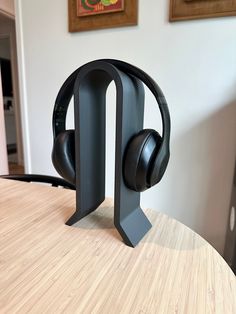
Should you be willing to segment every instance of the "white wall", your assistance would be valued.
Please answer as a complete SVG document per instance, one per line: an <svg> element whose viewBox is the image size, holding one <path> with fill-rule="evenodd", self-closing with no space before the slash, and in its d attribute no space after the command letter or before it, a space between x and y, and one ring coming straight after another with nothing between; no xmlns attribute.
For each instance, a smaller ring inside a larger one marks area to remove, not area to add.
<svg viewBox="0 0 236 314"><path fill-rule="evenodd" d="M55 174L50 158L52 143L51 116L56 95L63 81L74 69L90 60L107 57L125 60L138 66L150 74L161 86L168 101L172 119L171 158L167 173L159 185L144 193L142 197L142 207L152 207L178 219L198 232L209 241L221 252L223 250L236 147L236 39L236 17L181 22L169 24L168 19L168 1L164 0L139 1L139 21L138 26L77 33L72 34L67 31L67 1L60 0L42 1L20 0L17 14L21 19L18 24L22 27L20 35L23 41L26 83L26 96L25 101L28 119L29 139L26 143L29 150L29 161L32 165L32 172ZM113 195L114 118L115 116L114 87L110 87L108 94L108 109L107 195ZM153 98L148 92L145 119L145 126L161 129L158 109ZM69 125L72 125L72 115L70 111Z"/></svg>

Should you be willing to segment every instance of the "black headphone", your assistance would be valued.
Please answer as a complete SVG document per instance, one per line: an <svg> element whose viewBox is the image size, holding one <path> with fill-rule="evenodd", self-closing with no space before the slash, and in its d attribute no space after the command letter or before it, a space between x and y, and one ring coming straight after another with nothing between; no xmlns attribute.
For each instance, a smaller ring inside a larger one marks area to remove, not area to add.
<svg viewBox="0 0 236 314"><path fill-rule="evenodd" d="M152 129L146 129L142 130L137 134L131 138L127 146L123 163L123 173L124 181L127 187L135 191L140 192L146 190L160 181L164 174L169 160L170 124L170 116L166 100L161 90L154 80L150 76L140 69L132 65L122 61L111 59L103 59L97 61L102 61L110 64L127 75L133 76L142 81L150 90L158 103L161 115L163 127L162 138L158 132ZM52 154L52 158L53 164L58 173L66 180L75 185L75 130L66 130L65 123L68 106L73 94L75 81L79 72L84 67L82 66L75 71L69 76L60 89L56 99L53 114L53 126L54 142Z"/></svg>

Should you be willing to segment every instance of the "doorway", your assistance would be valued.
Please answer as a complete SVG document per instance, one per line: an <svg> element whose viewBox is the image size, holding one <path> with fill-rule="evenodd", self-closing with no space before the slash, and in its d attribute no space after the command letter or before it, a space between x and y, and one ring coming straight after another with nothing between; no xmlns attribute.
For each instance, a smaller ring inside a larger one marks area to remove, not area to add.
<svg viewBox="0 0 236 314"><path fill-rule="evenodd" d="M24 167L21 126L20 107L19 88L18 79L17 58L16 41L15 24L15 20L0 13L0 58L1 74L2 84L3 100L6 140L8 164L10 174L24 173Z"/></svg>

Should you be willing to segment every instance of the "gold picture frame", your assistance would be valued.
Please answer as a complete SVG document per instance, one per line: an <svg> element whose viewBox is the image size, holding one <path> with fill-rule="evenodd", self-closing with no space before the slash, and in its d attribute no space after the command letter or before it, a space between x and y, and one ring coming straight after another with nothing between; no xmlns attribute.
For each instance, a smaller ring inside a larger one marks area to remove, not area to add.
<svg viewBox="0 0 236 314"><path fill-rule="evenodd" d="M77 6L78 0L68 0L69 32L75 32L92 30L108 28L126 26L137 25L138 21L138 0L124 0L124 8L120 11L102 14L97 14L86 16L79 16L77 13Z"/></svg>
<svg viewBox="0 0 236 314"><path fill-rule="evenodd" d="M169 17L170 21L177 21L195 19L208 18L212 17L235 16L236 14L236 0L178 0L170 0L170 15Z"/></svg>

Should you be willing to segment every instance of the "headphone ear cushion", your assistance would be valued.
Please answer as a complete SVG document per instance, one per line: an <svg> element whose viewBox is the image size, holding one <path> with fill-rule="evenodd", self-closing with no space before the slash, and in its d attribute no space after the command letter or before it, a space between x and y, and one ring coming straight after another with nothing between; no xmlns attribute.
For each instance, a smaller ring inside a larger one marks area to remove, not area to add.
<svg viewBox="0 0 236 314"><path fill-rule="evenodd" d="M161 145L162 139L158 132L152 129L146 129L141 131L136 135L132 138L127 147L124 160L124 166L123 170L124 180L127 187L135 191L140 192L145 190L151 187L150 182L150 178L153 168L154 159L155 160Z"/></svg>
<svg viewBox="0 0 236 314"><path fill-rule="evenodd" d="M60 175L66 180L72 184L75 185L75 134L74 130L67 130L60 133L59 133L54 142L54 144L52 154L52 161L55 168Z"/></svg>

